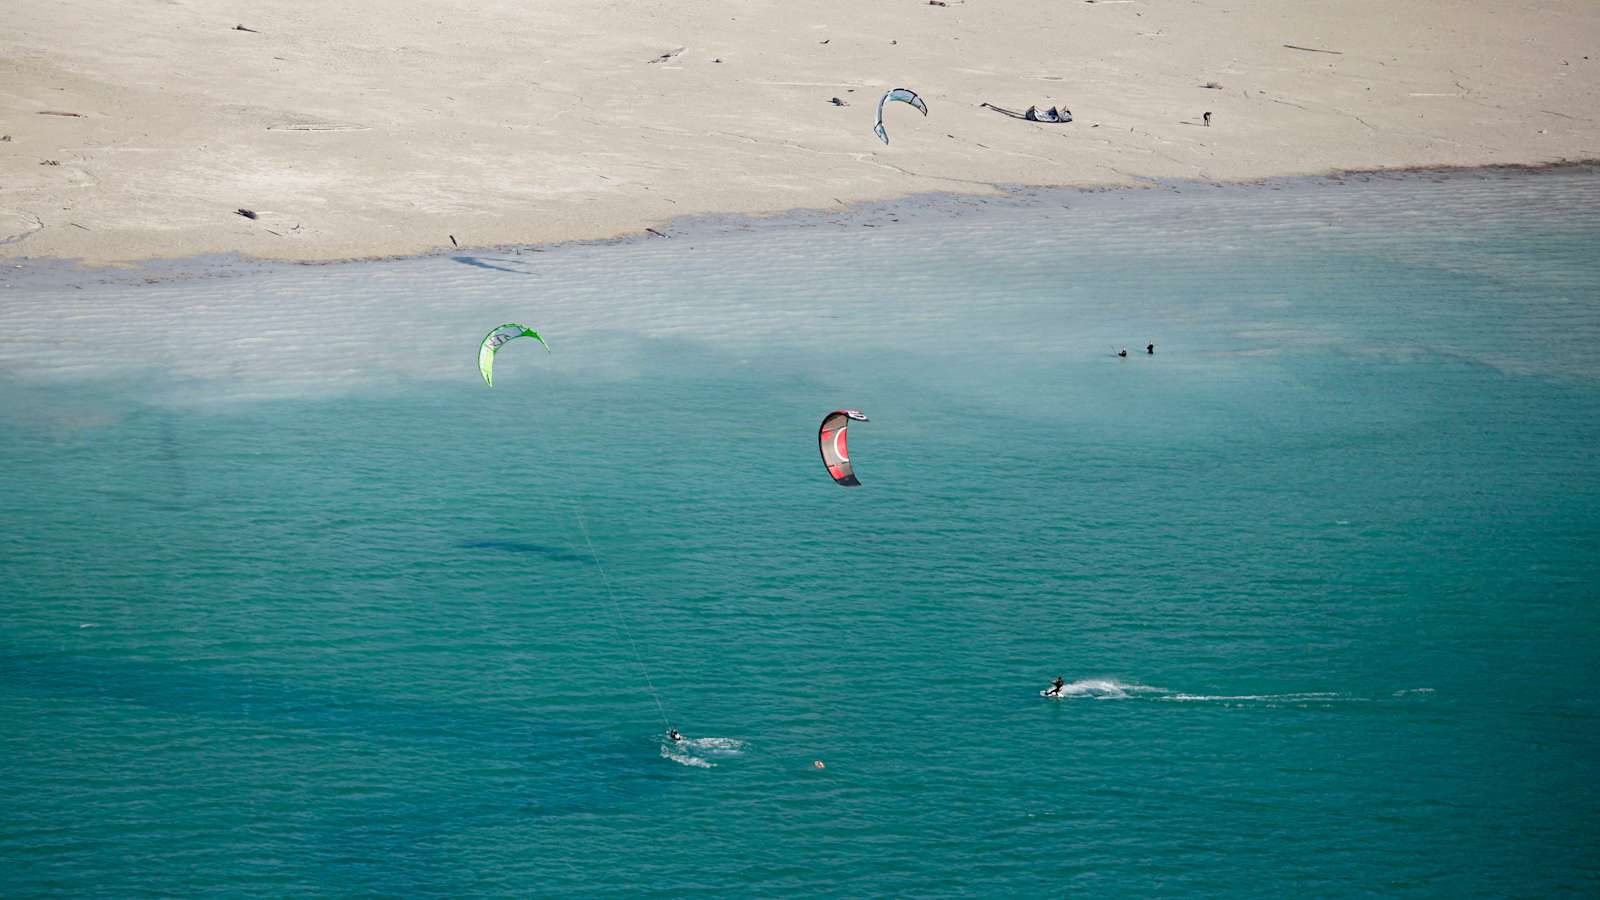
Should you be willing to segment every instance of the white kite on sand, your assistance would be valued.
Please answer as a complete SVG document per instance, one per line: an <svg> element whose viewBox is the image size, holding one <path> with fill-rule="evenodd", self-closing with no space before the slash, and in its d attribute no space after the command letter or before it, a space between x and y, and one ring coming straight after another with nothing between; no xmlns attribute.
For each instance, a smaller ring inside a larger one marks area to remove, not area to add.
<svg viewBox="0 0 1600 900"><path fill-rule="evenodd" d="M925 116L929 113L924 101L913 91L903 88L895 88L885 93L878 104L874 132L887 146L889 139L883 124L883 115L886 104L891 101L898 101L907 103L920 111Z"/></svg>

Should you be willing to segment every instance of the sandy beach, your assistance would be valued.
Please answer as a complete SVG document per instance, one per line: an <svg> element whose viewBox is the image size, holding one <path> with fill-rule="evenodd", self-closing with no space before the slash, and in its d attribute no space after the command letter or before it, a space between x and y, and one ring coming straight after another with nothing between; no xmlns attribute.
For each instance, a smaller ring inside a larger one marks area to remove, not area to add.
<svg viewBox="0 0 1600 900"><path fill-rule="evenodd" d="M451 248L595 238L662 229L676 216L827 207L930 191L993 192L1002 184L1134 186L1155 179L1234 181L1351 169L1544 163L1599 157L1600 8L1592 4L1152 2L1113 0L1043 4L1004 0L718 4L485 0L459 9L406 0L314 9L288 2L121 4L98 0L8 8L0 37L0 258L66 258L101 264L226 252L271 259L320 260L426 253ZM896 85L918 91L931 114L895 104L886 114L889 146L871 132L877 97ZM981 106L1070 108L1076 121L1061 125L1015 121Z"/></svg>

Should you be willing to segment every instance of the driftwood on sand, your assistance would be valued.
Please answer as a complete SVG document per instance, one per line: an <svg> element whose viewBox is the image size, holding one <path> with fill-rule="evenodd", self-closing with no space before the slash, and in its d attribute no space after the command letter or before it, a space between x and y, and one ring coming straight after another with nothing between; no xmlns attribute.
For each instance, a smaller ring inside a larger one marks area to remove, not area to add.
<svg viewBox="0 0 1600 900"><path fill-rule="evenodd" d="M1004 108L984 101L980 106L1013 118L1045 124L1064 124L1072 122L1072 116L1070 110L1064 110L1056 111L1054 107L1042 114L1033 106L1022 112Z"/></svg>

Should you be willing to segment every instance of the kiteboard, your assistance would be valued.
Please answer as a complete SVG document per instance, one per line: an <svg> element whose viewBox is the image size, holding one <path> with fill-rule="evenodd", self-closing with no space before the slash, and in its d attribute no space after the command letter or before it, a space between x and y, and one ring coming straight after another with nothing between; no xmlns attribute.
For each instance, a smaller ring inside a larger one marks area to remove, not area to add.
<svg viewBox="0 0 1600 900"><path fill-rule="evenodd" d="M1039 692L1041 697L1052 699L1062 699L1064 694L1054 689L1046 689Z"/></svg>

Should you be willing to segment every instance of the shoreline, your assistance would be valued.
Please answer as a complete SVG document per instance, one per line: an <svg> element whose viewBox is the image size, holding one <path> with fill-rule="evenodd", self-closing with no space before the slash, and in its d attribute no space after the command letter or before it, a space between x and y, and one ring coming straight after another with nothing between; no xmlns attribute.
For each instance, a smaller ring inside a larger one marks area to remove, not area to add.
<svg viewBox="0 0 1600 900"><path fill-rule="evenodd" d="M1163 181L1234 182L1371 170L1547 163L1600 157L1600 54L1592 50L1600 8L1573 0L1517 10L1480 0L1397 5L1358 0L1332 8L1211 0L1171 7L1138 0L1039 7L1021 0L861 6L837 0L794 6L660 8L640 0L538 4L494 0L446 11L417 0L378 0L359 9L317 8L273 0L233 13L173 4L128 8L102 0L67 0L49 7L19 7L0 41L0 260L54 258L107 266L230 252L263 260L322 261L403 257L445 250L609 239L699 215L765 216L944 192L997 196L1008 184L1106 189ZM929 105L927 117L897 103L884 114L890 145L871 132L877 97L895 85L914 89ZM982 108L985 103L1012 108L1060 106L1074 112L1071 124L1023 123ZM116 42L103 40L107 20L116 22Z"/></svg>
<svg viewBox="0 0 1600 900"><path fill-rule="evenodd" d="M798 206L785 209L714 212L688 212L643 226L602 235L426 248L413 252L391 252L366 255L286 257L253 254L242 250L199 252L186 255L151 255L133 259L101 261L92 258L18 254L8 256L4 251L25 243L26 236L0 242L0 265L31 270L45 267L88 274L135 274L154 267L189 267L205 265L208 260L259 266L328 266L399 261L475 253L520 250L540 252L567 246L593 246L682 237L680 230L709 224L729 229L764 224L783 226L808 219L891 212L893 208L964 199L1000 203L1034 194L1094 194L1193 189L1228 189L1296 185L1337 184L1344 179L1481 177L1492 174L1505 175L1553 173L1600 169L1599 156L1542 162L1517 162L1474 164L1425 164L1267 175L1223 180L1142 177L1130 183L989 184L984 192L928 190L857 201L835 207Z"/></svg>
<svg viewBox="0 0 1600 900"><path fill-rule="evenodd" d="M1182 355L1248 358L1322 346L1336 336L1298 330L1283 319L1348 312L1347 281L1383 297L1440 271L1430 248L1453 252L1472 290L1439 297L1431 315L1480 322L1488 343L1458 346L1366 328L1361 352L1396 362L1433 354L1548 381L1593 382L1596 367L1580 341L1508 351L1523 309L1498 304L1495 285L1509 279L1556 305L1538 315L1585 317L1582 228L1600 205L1600 167L1369 174L1321 179L1279 179L1240 185L1172 184L1158 190L1019 189L1000 199L943 194L837 212L800 211L783 217L703 217L683 222L674 239L649 236L341 265L252 262L234 257L155 264L139 271L0 267L0 367L14 384L78 381L122 373L162 391L163 402L210 404L356 389L369 384L458 378L487 326L527 320L567 349L550 358L555 370L625 381L638 374L637 360L698 347L697 355L737 369L750 364L750 348L764 343L829 370L828 348L887 346L913 340L933 353L954 336L970 347L999 342L1024 355L1100 357L1106 345L1147 336ZM1029 324L1017 311L1030 303L1054 310L1048 329ZM1542 247L1571 274L1553 279L1542 271ZM394 340L373 341L373 327L394 330ZM906 299L944 296L943 306Z"/></svg>
<svg viewBox="0 0 1600 900"><path fill-rule="evenodd" d="M489 253L547 253L572 248L621 246L665 240L693 241L729 233L829 225L841 228L898 225L898 217L924 214L953 217L961 207L1018 208L1068 197L1141 196L1149 192L1272 190L1338 187L1349 181L1365 183L1382 180L1480 181L1484 179L1566 174L1600 175L1600 158L1536 164L1511 163L1480 166L1421 166L1340 171L1316 175L1285 175L1233 181L1152 180L1133 185L1105 186L1061 185L996 185L992 194L930 191L828 209L801 207L770 213L686 214L659 224L658 234L634 231L603 237L436 248L422 252L324 259L281 259L230 252L198 254L181 257L153 257L125 263L93 264L70 258L17 256L0 263L0 289L16 286L12 279L93 280L102 283L154 284L182 280L237 277L275 270L402 262L454 257L469 259ZM887 222L861 221L887 217Z"/></svg>

